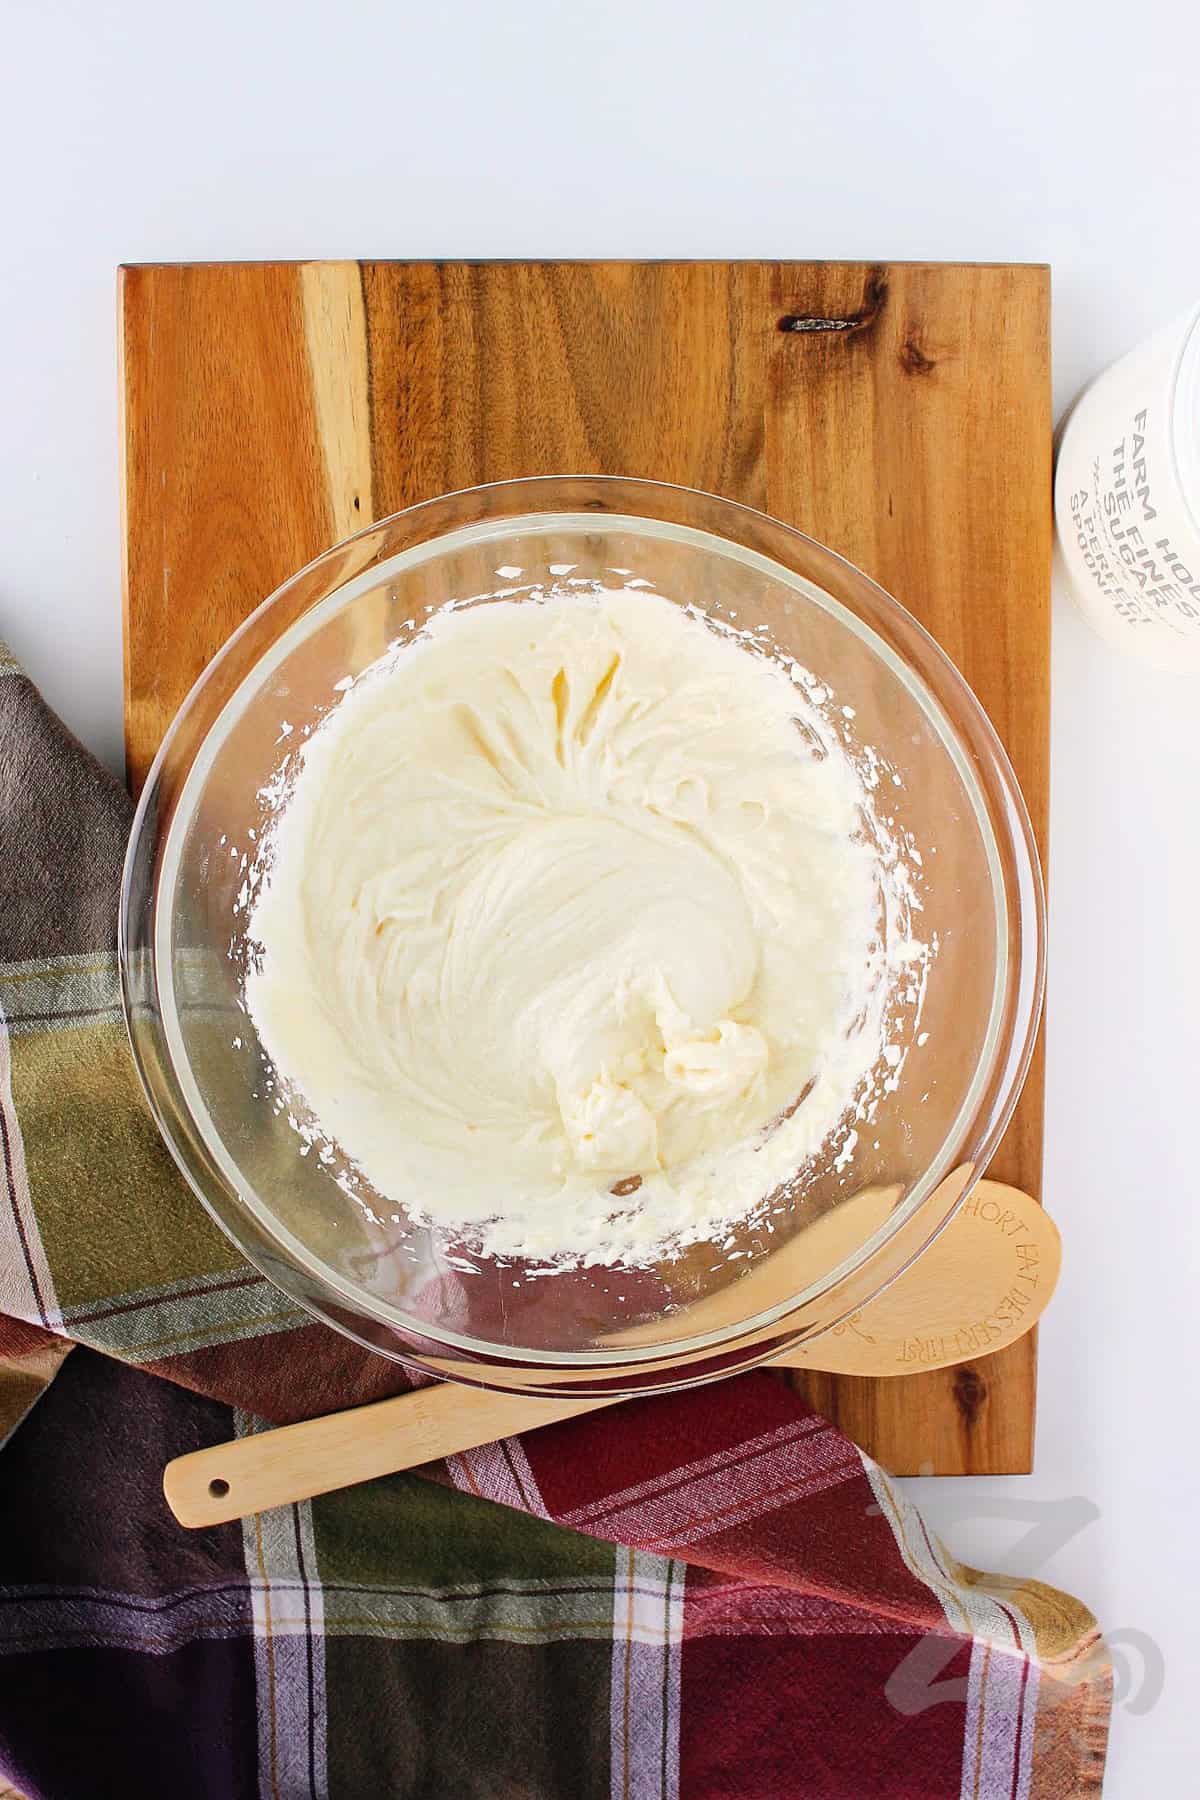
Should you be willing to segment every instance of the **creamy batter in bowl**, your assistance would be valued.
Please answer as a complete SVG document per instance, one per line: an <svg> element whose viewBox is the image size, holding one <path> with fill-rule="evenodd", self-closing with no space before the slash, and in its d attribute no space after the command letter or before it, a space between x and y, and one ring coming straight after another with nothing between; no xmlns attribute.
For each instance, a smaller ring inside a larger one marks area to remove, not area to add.
<svg viewBox="0 0 1200 1800"><path fill-rule="evenodd" d="M248 1013L281 1079L277 1103L302 1114L305 1137L330 1151L371 1212L382 1202L489 1256L566 1266L653 1267L690 1244L714 1243L823 1151L830 1154L879 1102L870 1078L897 1079L885 1055L894 1015L916 1023L930 949L912 935L915 854L887 833L857 764L810 698L801 672L648 590L622 588L612 572L605 587L581 577L441 614L365 672L289 760L288 792L252 857Z"/></svg>
<svg viewBox="0 0 1200 1800"><path fill-rule="evenodd" d="M371 528L296 576L246 624L189 698L150 777L130 849L121 930L134 1051L166 1139L209 1210L278 1284L363 1343L441 1371L510 1386L632 1387L722 1372L827 1326L888 1281L940 1226L998 1139L1026 1065L1041 997L1041 898L1027 819L1005 758L966 686L911 618L848 564L764 516L685 490L583 477L519 483L447 497Z"/></svg>

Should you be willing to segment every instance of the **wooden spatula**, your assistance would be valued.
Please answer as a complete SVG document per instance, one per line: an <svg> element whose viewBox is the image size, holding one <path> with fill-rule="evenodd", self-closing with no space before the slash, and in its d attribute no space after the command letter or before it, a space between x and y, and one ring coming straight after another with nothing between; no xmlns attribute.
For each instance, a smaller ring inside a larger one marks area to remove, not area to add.
<svg viewBox="0 0 1200 1800"><path fill-rule="evenodd" d="M1052 1221L1033 1199L1011 1187L983 1180L934 1243L882 1294L836 1328L778 1358L778 1365L883 1377L949 1366L1000 1350L1032 1329L1054 1291L1060 1267L1060 1237ZM531 1397L443 1383L374 1404L271 1430L185 1455L166 1465L163 1491L176 1518L188 1528L216 1524L452 1455L486 1442L625 1401L626 1395L596 1399Z"/></svg>

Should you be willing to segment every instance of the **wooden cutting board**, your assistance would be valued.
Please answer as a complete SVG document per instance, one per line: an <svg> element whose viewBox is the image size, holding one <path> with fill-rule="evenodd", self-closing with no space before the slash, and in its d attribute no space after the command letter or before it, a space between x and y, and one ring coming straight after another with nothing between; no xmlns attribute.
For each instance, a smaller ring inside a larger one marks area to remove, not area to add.
<svg viewBox="0 0 1200 1800"><path fill-rule="evenodd" d="M447 490L514 476L574 471L637 475L705 488L766 510L819 538L866 569L921 619L965 673L1004 739L1024 788L1044 855L1047 823L1051 433L1048 330L1049 273L1046 267L851 263L448 264L354 263L129 266L120 275L124 443L126 730L129 777L136 790L185 692L231 631L289 573L362 524ZM956 1370L875 1381L798 1373L793 1378L825 1413L895 1473L1022 1473L1031 1467L1036 1355L1033 1338ZM991 1175L1037 1195L1041 1181L1043 1073L1040 1051Z"/></svg>

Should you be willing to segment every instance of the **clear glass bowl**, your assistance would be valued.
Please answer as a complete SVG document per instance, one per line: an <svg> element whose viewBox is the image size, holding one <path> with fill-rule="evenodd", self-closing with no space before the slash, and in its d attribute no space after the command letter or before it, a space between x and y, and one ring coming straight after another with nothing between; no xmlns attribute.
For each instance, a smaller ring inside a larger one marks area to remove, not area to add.
<svg viewBox="0 0 1200 1800"><path fill-rule="evenodd" d="M995 1148L1013 1107L1033 1046L1042 995L1044 927L1039 870L1027 814L1004 751L969 688L917 621L862 573L817 543L761 514L703 493L632 480L583 476L510 482L445 496L373 525L298 572L245 622L195 686L164 741L140 801L125 868L120 934L124 995L133 1051L157 1122L183 1173L217 1222L270 1279L319 1317L372 1349L443 1375L524 1391L618 1392L698 1381L762 1360L837 1323L891 1281L945 1224ZM245 853L269 817L261 792L279 768L283 722L302 733L337 701L336 683L372 663L400 634L448 599L494 593L509 566L531 581L566 563L580 579L617 568L720 619L760 626L854 709L853 740L874 746L898 777L886 809L924 851L921 934L936 941L919 1024L898 1084L849 1154L807 1171L794 1200L763 1223L734 1227L736 1259L703 1246L652 1270L541 1273L486 1261L449 1267L436 1238L410 1223L383 1228L341 1189L262 1096L266 1060L240 998L246 951L236 904Z"/></svg>

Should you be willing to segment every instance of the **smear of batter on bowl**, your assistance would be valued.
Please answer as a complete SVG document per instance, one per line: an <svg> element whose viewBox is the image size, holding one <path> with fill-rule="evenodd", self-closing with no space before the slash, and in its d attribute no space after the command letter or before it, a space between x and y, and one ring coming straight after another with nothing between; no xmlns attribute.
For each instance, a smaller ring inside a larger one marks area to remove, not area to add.
<svg viewBox="0 0 1200 1800"><path fill-rule="evenodd" d="M488 1255L590 1264L644 1264L741 1219L832 1139L882 1054L891 957L878 849L863 831L864 783L837 737L800 728L812 708L797 677L657 594L600 588L449 610L355 681L309 739L276 826L248 932L259 949L245 995L264 1046L319 1137L334 1143L383 1198Z"/></svg>

